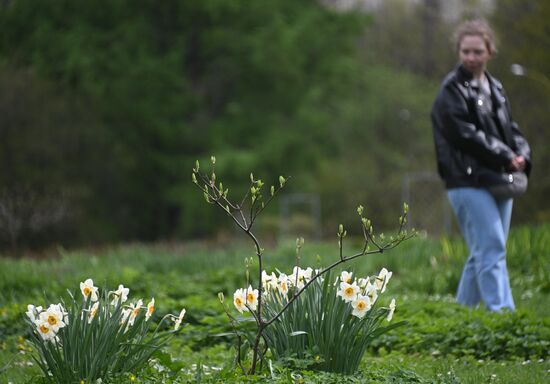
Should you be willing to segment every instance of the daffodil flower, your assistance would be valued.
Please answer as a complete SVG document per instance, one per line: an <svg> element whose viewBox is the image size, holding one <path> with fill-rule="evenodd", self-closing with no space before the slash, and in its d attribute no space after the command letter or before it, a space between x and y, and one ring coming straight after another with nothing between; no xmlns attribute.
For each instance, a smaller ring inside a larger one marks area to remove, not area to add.
<svg viewBox="0 0 550 384"><path fill-rule="evenodd" d="M366 287L370 282L368 278L359 278L358 280L358 284L360 288L364 290Z"/></svg>
<svg viewBox="0 0 550 384"><path fill-rule="evenodd" d="M91 323L95 317L97 313L99 306L99 302L96 302L91 308L88 315L88 323Z"/></svg>
<svg viewBox="0 0 550 384"><path fill-rule="evenodd" d="M367 283L367 284L364 290L366 296L368 296L371 302L371 303L375 303L378 297L377 289L375 284Z"/></svg>
<svg viewBox="0 0 550 384"><path fill-rule="evenodd" d="M44 322L42 323L47 323L49 328L55 333L61 328L65 327L66 324L63 321L63 313L59 310L57 306L51 305L48 310L44 311L39 314L39 321Z"/></svg>
<svg viewBox="0 0 550 384"><path fill-rule="evenodd" d="M308 268L304 270L297 266L295 266L293 270L293 272L290 277L289 275L289 280L291 284L295 284L298 289L302 289L307 281L309 281L313 272L312 268L308 267Z"/></svg>
<svg viewBox="0 0 550 384"><path fill-rule="evenodd" d="M352 315L357 317L359 318L363 318L372 305L369 297L364 295L358 294L356 300L355 299L352 303L353 311L352 310Z"/></svg>
<svg viewBox="0 0 550 384"><path fill-rule="evenodd" d="M96 301L98 300L98 288L93 285L94 284L92 279L88 279L80 283L80 289L83 295L86 300L91 294L91 301L95 302Z"/></svg>
<svg viewBox="0 0 550 384"><path fill-rule="evenodd" d="M46 341L54 339L56 335L56 333L53 328L49 323L47 319L45 320L41 319L37 319L35 322L38 332L42 339Z"/></svg>
<svg viewBox="0 0 550 384"><path fill-rule="evenodd" d="M63 321L65 324L65 325L69 323L68 313L62 305L63 304L59 303L57 304L51 304L49 308L48 309L52 311L56 311L61 313L62 315Z"/></svg>
<svg viewBox="0 0 550 384"><path fill-rule="evenodd" d="M378 275L375 279L375 284L377 289L382 293L384 293L387 285L389 281L392 276L392 272L389 272L386 268L382 268Z"/></svg>
<svg viewBox="0 0 550 384"><path fill-rule="evenodd" d="M233 297L233 303L237 310L241 313L248 310L246 307L246 299L244 289L237 289L234 294Z"/></svg>
<svg viewBox="0 0 550 384"><path fill-rule="evenodd" d="M360 291L359 285L358 287L355 281L351 284L345 282L341 282L340 284L340 288L337 292L337 296L341 296L344 301L346 302L350 302L355 300Z"/></svg>
<svg viewBox="0 0 550 384"><path fill-rule="evenodd" d="M268 286L268 284L271 280L271 276L267 274L267 273L264 269L262 272L262 287L267 288Z"/></svg>
<svg viewBox="0 0 550 384"><path fill-rule="evenodd" d="M112 293L114 297L112 301L111 300L111 305L116 305L120 299L120 303L124 303L127 299L129 292L129 288L125 288L122 284L120 284L117 290L109 293Z"/></svg>
<svg viewBox="0 0 550 384"><path fill-rule="evenodd" d="M155 310L155 300L153 297L152 299L147 305L147 309L145 317L145 318L147 322Z"/></svg>
<svg viewBox="0 0 550 384"><path fill-rule="evenodd" d="M42 306L35 307L34 305L30 304L27 307L27 311L25 312L28 318L33 322L35 321L37 317L43 310Z"/></svg>
<svg viewBox="0 0 550 384"><path fill-rule="evenodd" d="M389 311L387 317L387 321L391 321L393 317L394 312L396 307L396 304L395 299L392 299L389 305Z"/></svg>
<svg viewBox="0 0 550 384"><path fill-rule="evenodd" d="M288 286L288 278L286 274L282 273L280 273L278 281L279 279L278 289L281 294L285 296L288 294L289 287Z"/></svg>
<svg viewBox="0 0 550 384"><path fill-rule="evenodd" d="M246 291L246 302L250 310L255 310L257 309L258 301L258 291L257 289L253 289L250 285Z"/></svg>
<svg viewBox="0 0 550 384"><path fill-rule="evenodd" d="M186 309L184 308L183 308L180 313L178 317L175 321L174 331L175 330L177 331L180 327L182 321L186 313Z"/></svg>
<svg viewBox="0 0 550 384"><path fill-rule="evenodd" d="M135 320L139 313L143 305L143 301L140 299L134 304L130 305L130 309L131 311L129 321L129 325L133 325L135 321Z"/></svg>
<svg viewBox="0 0 550 384"><path fill-rule="evenodd" d="M343 282L347 282L345 283L351 284L353 280L352 276L353 274L353 272L342 271L341 273L340 280Z"/></svg>
<svg viewBox="0 0 550 384"><path fill-rule="evenodd" d="M268 285L268 289L269 288L272 290L276 290L278 286L278 280L274 272L271 273L270 281Z"/></svg>
<svg viewBox="0 0 550 384"><path fill-rule="evenodd" d="M124 324L130 316L131 312L132 314L132 309L130 308L126 308L122 309L122 315L120 325Z"/></svg>

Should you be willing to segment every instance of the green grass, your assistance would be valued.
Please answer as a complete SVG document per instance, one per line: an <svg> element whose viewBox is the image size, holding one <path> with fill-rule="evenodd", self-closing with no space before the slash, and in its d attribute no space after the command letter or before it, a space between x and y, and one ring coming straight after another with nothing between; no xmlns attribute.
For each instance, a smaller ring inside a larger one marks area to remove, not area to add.
<svg viewBox="0 0 550 384"><path fill-rule="evenodd" d="M385 295L398 298L394 321L407 320L410 325L393 330L372 346L361 363L359 373L346 377L274 365L268 379L273 382L383 382L468 383L540 383L549 381L550 301L550 225L533 228L524 227L512 230L509 241L508 266L518 312L492 315L483 309L470 310L453 304L453 298L466 254L466 248L460 239L435 240L416 238L385 254L364 257L345 267L361 275L373 275L383 266L395 272ZM188 309L186 329L165 348L171 361L162 373L150 368L138 376L138 382L159 382L162 376L167 383L204 382L266 382L266 377L245 378L230 367L233 354L230 337L214 337L231 329L216 296L220 290L230 299L235 288L245 286L244 258L253 256L253 248L247 243L236 242L223 247L209 246L201 243L144 245L132 244L95 250L58 251L57 255L44 260L0 258L0 382L26 383L39 382L39 371L30 358L27 342L19 343L18 338L29 338L22 316L28 303L44 303L44 295L56 300L67 295L67 289L75 289L80 281L92 276L97 286L115 286L120 283L130 288L132 297L155 298L157 302L156 322L166 313L176 313L183 306ZM328 264L338 256L336 242L308 243L307 238L302 253L301 266L315 266ZM277 269L290 273L294 260L294 240L266 249L266 270ZM353 253L355 242L352 238L343 246L346 253ZM224 368L220 373L209 368L197 369L192 365Z"/></svg>

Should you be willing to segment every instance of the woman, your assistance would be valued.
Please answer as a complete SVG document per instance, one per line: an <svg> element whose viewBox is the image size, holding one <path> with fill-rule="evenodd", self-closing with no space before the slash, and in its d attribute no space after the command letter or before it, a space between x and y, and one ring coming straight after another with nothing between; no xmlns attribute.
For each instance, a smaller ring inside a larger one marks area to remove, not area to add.
<svg viewBox="0 0 550 384"><path fill-rule="evenodd" d="M467 243L470 254L464 267L457 294L457 302L472 307L483 302L490 311L514 310L515 306L511 291L506 264L506 245L512 210L512 198L496 199L489 191L492 181L488 181L486 174L500 175L505 172L522 171L529 175L531 165L529 145L511 117L508 99L505 95L501 83L486 71L486 64L496 52L492 31L483 20L466 21L458 27L455 34L457 51L460 63L444 80L432 110L433 130L439 173L445 183L448 197L458 220L461 231Z"/></svg>

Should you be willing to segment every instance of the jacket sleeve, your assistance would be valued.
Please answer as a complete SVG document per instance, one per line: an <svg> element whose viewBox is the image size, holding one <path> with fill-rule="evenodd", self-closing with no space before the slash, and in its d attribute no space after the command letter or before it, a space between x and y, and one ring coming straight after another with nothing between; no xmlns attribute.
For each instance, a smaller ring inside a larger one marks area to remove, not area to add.
<svg viewBox="0 0 550 384"><path fill-rule="evenodd" d="M434 113L438 115L441 126L442 133L450 145L461 151L471 155L483 163L493 168L508 167L515 154L513 150L502 141L495 137L486 133L482 130L476 127L474 118L469 111L466 101L458 89L458 88L449 84L442 89L434 108Z"/></svg>
<svg viewBox="0 0 550 384"><path fill-rule="evenodd" d="M512 135L514 142L516 153L524 157L526 161L525 173L529 176L531 169L531 150L529 145L527 141L519 129L517 123L514 121L512 121L511 124Z"/></svg>

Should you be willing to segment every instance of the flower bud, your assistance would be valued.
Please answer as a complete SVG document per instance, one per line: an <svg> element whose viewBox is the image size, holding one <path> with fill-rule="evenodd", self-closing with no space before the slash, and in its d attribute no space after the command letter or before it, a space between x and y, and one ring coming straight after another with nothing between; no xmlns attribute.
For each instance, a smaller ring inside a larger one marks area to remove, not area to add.
<svg viewBox="0 0 550 384"><path fill-rule="evenodd" d="M216 160L215 156L211 156L211 162L214 166L216 162Z"/></svg>
<svg viewBox="0 0 550 384"><path fill-rule="evenodd" d="M359 205L357 209L357 213L361 216L362 216L364 208L362 205Z"/></svg>
<svg viewBox="0 0 550 384"><path fill-rule="evenodd" d="M192 179L193 183L197 184L197 179L195 173L192 173Z"/></svg>
<svg viewBox="0 0 550 384"><path fill-rule="evenodd" d="M279 181L281 189L284 185L285 185L286 181L284 177L283 176L279 176Z"/></svg>
<svg viewBox="0 0 550 384"><path fill-rule="evenodd" d="M218 298L221 303L223 304L225 299L223 292L219 292L218 294Z"/></svg>

